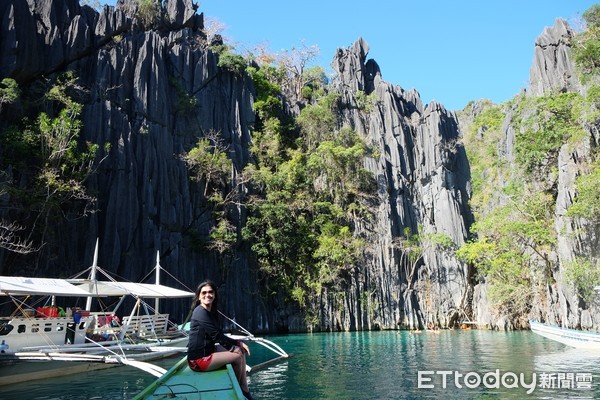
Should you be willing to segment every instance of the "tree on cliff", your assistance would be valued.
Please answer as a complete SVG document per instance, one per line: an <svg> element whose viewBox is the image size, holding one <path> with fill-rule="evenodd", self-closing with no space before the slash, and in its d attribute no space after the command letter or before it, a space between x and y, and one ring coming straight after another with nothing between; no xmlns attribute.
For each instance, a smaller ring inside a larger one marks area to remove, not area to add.
<svg viewBox="0 0 600 400"><path fill-rule="evenodd" d="M277 54L270 51L264 46L258 46L247 56L251 59L255 60L259 66L263 69L270 81L278 86L284 98L292 104L305 99L310 99L316 96L324 94L324 88L327 82L327 79L323 68L319 66L309 67L318 55L320 51L317 45L308 46L304 42L298 47L294 47L289 50L284 50Z"/></svg>
<svg viewBox="0 0 600 400"><path fill-rule="evenodd" d="M304 310L309 325L316 324L319 314L319 298L328 291L330 295L343 294L348 277L352 274L365 247L365 242L354 234L352 220L366 217L366 207L361 203L373 189L374 179L363 169L362 160L369 150L354 131L348 128L337 129L336 116L337 95L325 96L302 110L294 125L280 119L282 103L276 97L280 87L278 81L272 81L263 72L264 68L252 72L258 92L256 106L262 130L254 134L255 141L253 149L255 163L248 168L257 194L249 204L249 217L243 232L256 256L263 282L272 294L280 294L281 300L291 300Z"/></svg>
<svg viewBox="0 0 600 400"><path fill-rule="evenodd" d="M0 222L0 247L15 252L25 254L36 250L30 240L22 239L17 232L24 231L24 227L13 222L9 222L2 220ZM5 78L0 83L0 113L4 104L11 104L18 100L21 94L19 87L15 80L10 78ZM0 176L3 178L0 182L0 199L8 195L8 185L7 181L10 179L5 171L1 171Z"/></svg>
<svg viewBox="0 0 600 400"><path fill-rule="evenodd" d="M85 186L86 181L101 161L96 159L99 148L97 144L83 143L78 139L82 124L79 118L83 106L72 99L82 90L77 84L77 79L71 72L53 78L40 100L31 102L31 97L38 88L31 88L31 92L23 93L28 99L6 95L6 85L2 94L3 104L8 97L13 102L21 102L23 113L11 116L9 124L4 126L1 137L0 166L5 173L0 192L4 200L2 205L8 209L12 220L20 223L3 222L0 236L7 249L18 252L30 252L38 249L44 244L46 232L52 228L50 222L58 218L74 219L96 212L96 199ZM16 230L22 230L23 225L28 227L26 237L20 238L16 236ZM30 116L28 105L33 109L42 109L34 120Z"/></svg>

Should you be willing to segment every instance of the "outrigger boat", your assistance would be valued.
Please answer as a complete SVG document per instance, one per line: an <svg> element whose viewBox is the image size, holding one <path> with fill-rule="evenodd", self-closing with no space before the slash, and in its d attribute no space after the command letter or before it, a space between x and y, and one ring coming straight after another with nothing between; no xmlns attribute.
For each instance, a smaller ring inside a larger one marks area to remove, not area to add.
<svg viewBox="0 0 600 400"><path fill-rule="evenodd" d="M547 338L561 343L571 347L592 350L600 350L600 333L577 330L550 325L534 321L529 321L532 332Z"/></svg>
<svg viewBox="0 0 600 400"><path fill-rule="evenodd" d="M140 361L155 360L186 352L187 333L174 325L170 328L169 315L158 313L158 299L192 298L194 293L158 284L160 266L157 254L157 284L152 284L116 281L97 265L97 244L90 278L61 279L0 276L0 297L5 296L12 300L17 309L9 316L0 317L0 385L10 384L65 375L126 364L132 365ZM56 298L86 298L85 310L72 309L65 311L55 305ZM110 310L91 311L92 298L119 297L117 305ZM122 323L115 313L127 297L135 298L135 304L128 316L124 314ZM51 305L46 307L31 306L31 299L39 297L53 300ZM154 309L145 302L146 298L154 298L156 302ZM103 281L95 279L98 273L104 274L109 280Z"/></svg>
<svg viewBox="0 0 600 400"><path fill-rule="evenodd" d="M222 399L245 400L233 369L229 364L224 368L209 372L194 372L188 366L186 357L185 356L170 369L166 370L148 363L137 363L137 367L159 378L155 380L132 400L151 400L176 398L181 399L211 399L218 400ZM225 316L242 330L245 335L227 335L236 340L244 340L256 343L274 352L277 357L252 367L247 366L248 374L293 357L287 353L279 346L272 341L256 337L229 318Z"/></svg>

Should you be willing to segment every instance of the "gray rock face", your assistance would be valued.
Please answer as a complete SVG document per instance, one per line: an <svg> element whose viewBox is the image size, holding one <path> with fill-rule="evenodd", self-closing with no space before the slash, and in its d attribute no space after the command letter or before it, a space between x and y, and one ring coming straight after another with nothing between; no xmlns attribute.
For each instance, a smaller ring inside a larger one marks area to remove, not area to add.
<svg viewBox="0 0 600 400"><path fill-rule="evenodd" d="M348 49L338 51L331 65L338 75L334 85L342 99L342 125L349 125L380 153L379 159L366 159L365 165L375 176L379 185L373 222L355 221L360 235L364 235L372 245L371 252L365 259L354 285L356 296L346 307L345 315L332 315L332 325L353 329L420 328L431 322L446 325L458 310L469 308L465 299L470 289L467 268L452 255L424 242L425 250L412 280L406 269L404 251L399 242L406 228L415 233L420 232L422 237L433 234L446 234L458 246L466 239L472 219L467 203L470 195L468 187L470 172L464 149L458 141L459 132L456 116L434 101L424 108L418 93L405 91L382 80L378 65L372 60L367 61L368 45L360 38ZM376 106L367 111L359 109L356 99L357 90L375 97ZM364 293L370 294L366 305Z"/></svg>
<svg viewBox="0 0 600 400"><path fill-rule="evenodd" d="M570 59L569 54L571 43L574 33L564 19L557 19L553 27L546 27L535 43L533 63L530 72L530 82L527 94L533 96L539 96L552 91L564 91L573 92L577 91L579 86L573 64Z"/></svg>
<svg viewBox="0 0 600 400"><path fill-rule="evenodd" d="M600 312L594 304L584 304L574 292L573 287L565 282L564 273L567 267L579 258L588 259L599 256L598 226L594 226L592 221L566 216L567 210L577 195L575 180L585 165L591 161L591 153L598 144L594 129L590 129L588 138L580 146L563 145L559 154L557 166L558 174L555 227L557 234L556 254L551 255L555 260L555 267L552 272L557 283L548 286L545 294L534 305L532 312L533 316L549 323L567 327L589 329L593 326L597 327L600 320ZM575 35L565 21L558 19L553 28L546 28L536 43L536 55L531 72L532 85L528 93L540 95L559 91L584 93L576 78L574 62L570 57L570 41Z"/></svg>
<svg viewBox="0 0 600 400"><path fill-rule="evenodd" d="M140 31L134 21L127 1L121 1L118 8L105 6L100 14L74 0L32 0L28 2L14 0L0 2L0 16L3 22L0 34L0 78L12 77L24 86L44 75L71 69L79 78L78 84L85 89L82 134L84 140L111 146L97 172L88 183L91 190L97 193L99 212L90 217L53 226L54 236L39 254L37 274L69 276L91 265L95 239L100 238L99 266L126 279L139 281L153 268L157 250L161 255L161 264L170 274L193 290L197 283L207 278L223 283L222 293L236 301L221 301L224 311L248 323L249 328L259 331L273 330L278 316L252 295L256 290L247 255L242 247L231 262L201 248L197 238L207 238L213 223L201 186L191 182L187 168L180 157L210 130L218 131L230 149L236 170L247 164L250 127L254 121L252 81L247 77L240 77L217 67L218 57L208 48L200 17L194 14L190 1L169 1L167 9L171 16L171 30ZM180 321L186 316L189 301L185 300L172 306L171 311ZM8 263L2 263L0 273L16 273ZM175 279L163 274L165 284L175 284Z"/></svg>
<svg viewBox="0 0 600 400"><path fill-rule="evenodd" d="M556 267L553 274L557 282L548 292L555 292L556 294L545 308L536 311L544 318L554 322L559 325L576 328L597 326L600 320L600 311L595 304L584 304L575 293L572 285L567 284L564 274L569 265L582 259L587 260L597 258L600 254L600 240L598 236L599 228L598 224L586 219L570 217L566 215L568 209L572 204L577 195L575 181L580 172L592 159L592 139L582 146L575 148L567 143L561 147L558 159L558 190L555 211L555 228L557 233L556 258Z"/></svg>
<svg viewBox="0 0 600 400"><path fill-rule="evenodd" d="M137 19L135 1L121 0L116 8L105 6L100 13L73 0L8 0L0 2L0 78L12 77L24 86L57 72L73 70L85 90L82 139L111 146L88 187L98 193L99 212L90 217L62 224L38 258L39 273L70 275L90 265L96 238L100 238L100 266L125 278L140 281L153 267L157 250L161 255L161 265L190 288L207 277L222 283L223 309L252 331L305 330L305 323L297 310L274 307L271 300L259 297L250 250L241 246L230 256L221 256L201 246L214 224L201 184L192 182L181 156L209 131L219 132L229 149L235 176L248 162L253 114L254 89L250 79L217 67L218 56L212 52L203 30L203 15L198 15L191 0L165 0L163 21L146 31ZM373 220L354 220L357 233L372 243L350 283L342 308L332 296L323 296L321 329L365 329L416 328L432 323L444 325L466 319L491 320L485 285L474 285L472 271L454 257L452 249L443 249L430 239L423 242L425 250L413 269L402 243L405 228L425 239L444 234L458 246L465 241L473 218L468 206L470 173L455 114L436 102L423 106L419 94L383 81L376 61L367 60L368 44L361 38L348 49L338 49L332 64L337 76L333 87L341 96L340 126L348 125L377 150L378 158L365 158L365 167L375 175L378 185L371 208ZM541 93L552 88L566 91L576 89L566 46L571 30L559 21L538 40L529 94ZM577 309L572 297L560 287L549 287L547 296L555 306L540 311L549 319L595 324L595 313ZM560 215L572 198L573 180L571 165L581 154L561 153L561 191L556 211ZM557 223L566 232L559 247L559 258L573 258L580 238L567 233L579 231L559 218ZM373 108L361 109L355 97L360 90L376 99ZM170 306L175 318L184 319L188 303ZM0 252L0 273L11 272L4 250ZM242 208L233 211L240 229L245 214ZM511 140L506 139L506 154L512 154ZM510 320L495 324L510 330ZM175 284L175 278L164 277L167 284Z"/></svg>
<svg viewBox="0 0 600 400"><path fill-rule="evenodd" d="M172 28L178 29L185 27L194 28L194 21L196 17L197 4L195 6L192 0L165 0L164 5L166 11L167 19L171 25Z"/></svg>
<svg viewBox="0 0 600 400"><path fill-rule="evenodd" d="M551 269L552 280L541 293L536 293L529 318L559 326L588 329L599 326L600 313L594 304L586 304L576 295L572 286L567 283L564 274L569 265L581 257L585 259L598 256L599 243L598 228L591 221L567 216L567 212L577 194L575 179L592 159L591 154L594 148L598 146L597 128L590 128L587 137L578 145L566 144L561 147L556 165L557 173L556 187L557 191L554 225L557 237L556 247L546 255ZM585 95L576 75L574 62L571 57L571 44L574 38L574 33L564 20L558 19L553 27L545 29L535 43L535 53L530 75L530 85L526 92L527 96L535 97L562 92L578 92ZM474 303L476 316L480 326L487 326L498 329L511 329L511 322L502 315L498 315L490 310L486 283L476 285ZM506 163L514 164L516 128L511 125L514 110L509 110L502 129L505 135L499 147L501 156Z"/></svg>
<svg viewBox="0 0 600 400"><path fill-rule="evenodd" d="M31 82L44 75L67 70L75 71L86 91L82 133L84 140L112 146L88 187L97 192L100 211L91 217L67 223L41 256L40 271L72 274L90 263L96 237L100 238L100 265L130 280L140 280L152 268L157 249L161 255L161 265L190 288L208 276L223 283L221 293L230 298L222 307L253 331L273 331L277 329L305 330L303 319L293 310L275 309L268 299L258 298L248 249L238 248L229 260L195 247L191 234L206 238L213 224L201 186L190 181L186 167L179 157L210 130L219 132L229 147L236 174L249 160L250 127L254 123L252 82L247 78L220 69L202 30L203 21L190 0L167 0L164 6L164 24L145 32L140 24L138 4L130 0L120 0L116 8L105 6L99 14L74 0L30 0L28 4L14 0L0 3L1 20L0 77L12 77L21 82ZM333 62L338 75L337 87L343 102L342 124L349 125L380 151L381 157L364 160L379 182L373 221L354 221L360 235L370 238L372 246L351 285L342 311L327 297L323 302L322 329L416 328L428 322L445 323L468 303L468 270L449 253L440 252L432 246L424 252L415 271L407 271L403 248L397 244L405 228L422 234L443 233L459 244L465 240L471 219L467 205L469 172L464 150L458 142L458 129L455 115L434 102L424 108L416 91L407 92L382 81L377 63L366 59L368 45L360 38L350 49L339 50ZM355 96L358 89L378 99L375 108L367 112L358 109ZM171 309L183 318L187 304L180 304ZM238 217L241 222L244 212L241 208ZM187 100L192 108L182 106Z"/></svg>

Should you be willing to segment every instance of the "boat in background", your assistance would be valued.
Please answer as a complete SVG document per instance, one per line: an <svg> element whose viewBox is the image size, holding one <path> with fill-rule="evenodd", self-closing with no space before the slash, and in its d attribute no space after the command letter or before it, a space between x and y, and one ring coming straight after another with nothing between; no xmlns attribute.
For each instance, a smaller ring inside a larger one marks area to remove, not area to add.
<svg viewBox="0 0 600 400"><path fill-rule="evenodd" d="M571 347L582 349L596 350L600 351L600 333L595 332L591 332L560 327L534 321L529 321L531 329L533 332L544 337L561 343Z"/></svg>
<svg viewBox="0 0 600 400"><path fill-rule="evenodd" d="M141 361L150 361L185 353L188 339L188 333L169 322L169 315L158 311L159 299L193 298L194 293L159 284L160 267L158 253L156 267L156 284L115 281L97 265L98 243L96 243L94 260L89 278L62 279L0 276L0 297L10 297L16 308L10 316L0 316L0 385L10 384L59 376L122 365L133 365ZM120 298L114 308L90 312L93 298ZM70 308L64 309L56 306L57 297L66 305L72 298L86 298L85 310ZM123 314L123 322L116 315L126 298L135 298L135 304L127 315ZM34 303L35 299L49 301L41 306ZM150 306L145 300L155 298L155 307ZM97 280L97 274L102 274L109 280Z"/></svg>

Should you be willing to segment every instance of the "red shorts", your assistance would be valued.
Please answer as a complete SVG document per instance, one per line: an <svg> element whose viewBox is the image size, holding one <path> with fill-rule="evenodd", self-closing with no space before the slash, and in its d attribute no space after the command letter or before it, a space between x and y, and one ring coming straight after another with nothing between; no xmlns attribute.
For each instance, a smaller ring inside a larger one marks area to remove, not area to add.
<svg viewBox="0 0 600 400"><path fill-rule="evenodd" d="M188 365L193 371L200 372L205 372L210 364L212 359L212 354L209 355L195 360L188 360Z"/></svg>

